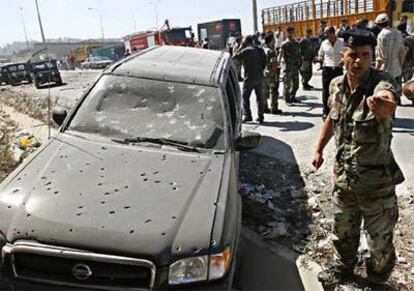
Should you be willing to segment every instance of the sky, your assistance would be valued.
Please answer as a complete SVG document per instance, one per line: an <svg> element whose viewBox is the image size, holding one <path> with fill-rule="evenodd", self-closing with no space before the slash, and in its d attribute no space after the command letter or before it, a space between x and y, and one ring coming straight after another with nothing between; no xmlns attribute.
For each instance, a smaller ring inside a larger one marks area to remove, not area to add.
<svg viewBox="0 0 414 291"><path fill-rule="evenodd" d="M193 30L196 34L196 24L204 22L226 18L240 18L241 20L243 34L253 33L252 6L252 0L38 0L42 22L46 39L53 38L67 37L84 39L101 37L99 15L101 13L105 38L120 38L133 32L151 29L157 27L156 14L158 18L158 27L161 27L165 19L169 19L171 26L178 26L182 27L193 26ZM41 36L36 13L35 0L0 0L0 46L16 41L25 41L25 36L23 26L24 21L29 40L41 41ZM258 4L259 28L261 23L260 16L261 8L275 6L282 4L296 2L295 0L257 0Z"/></svg>

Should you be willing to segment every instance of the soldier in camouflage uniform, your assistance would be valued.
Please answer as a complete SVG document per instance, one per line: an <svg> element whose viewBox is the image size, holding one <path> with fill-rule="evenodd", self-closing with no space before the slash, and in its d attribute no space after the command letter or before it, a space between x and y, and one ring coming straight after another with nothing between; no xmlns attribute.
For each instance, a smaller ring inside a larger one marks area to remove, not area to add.
<svg viewBox="0 0 414 291"><path fill-rule="evenodd" d="M357 252L360 239L360 226L363 218L370 256L366 263L367 279L376 291L379 284L386 281L395 264L395 252L393 244L393 231L398 218L398 209L394 186L405 179L394 158L390 147L391 143L393 121L392 116L396 107L396 82L388 73L370 68L372 57L372 48L376 43L375 38L359 30L351 30L347 32L350 36L348 45L342 53L342 60L347 71L346 75L337 77L330 84L330 104L331 110L325 122L320 135L312 163L315 168L319 168L323 162L323 151L330 138L334 135L337 150L334 165L334 178L333 200L334 206L333 241L338 257L333 267L319 273L318 278L325 286L334 285L344 280L352 279L354 267L357 261Z"/></svg>
<svg viewBox="0 0 414 291"><path fill-rule="evenodd" d="M286 103L289 105L292 103L296 103L301 102L295 98L297 91L299 87L299 71L301 64L301 55L299 43L294 39L295 31L294 27L289 27L287 30L287 39L283 42L279 56L279 63L283 57L285 65L283 81L284 83L284 95Z"/></svg>
<svg viewBox="0 0 414 291"><path fill-rule="evenodd" d="M402 69L403 70L402 75L404 83L405 82L409 81L413 76L414 72L414 36L406 35L404 38L404 44L406 51L406 53Z"/></svg>
<svg viewBox="0 0 414 291"><path fill-rule="evenodd" d="M302 85L304 90L310 90L314 87L310 85L309 82L312 77L312 64L314 60L315 56L315 52L314 47L311 42L310 38L312 35L312 29L307 29L306 32L306 37L302 39L301 39L299 43L301 52L302 64L300 68L300 72L302 77Z"/></svg>
<svg viewBox="0 0 414 291"><path fill-rule="evenodd" d="M277 114L281 114L283 112L278 108L279 86L279 81L280 69L279 65L277 61L277 53L275 47L275 40L272 33L270 33L265 36L265 44L263 48L266 54L267 62L266 68L264 72L263 92L264 100L264 112L267 113ZM271 108L269 111L268 99L271 99Z"/></svg>

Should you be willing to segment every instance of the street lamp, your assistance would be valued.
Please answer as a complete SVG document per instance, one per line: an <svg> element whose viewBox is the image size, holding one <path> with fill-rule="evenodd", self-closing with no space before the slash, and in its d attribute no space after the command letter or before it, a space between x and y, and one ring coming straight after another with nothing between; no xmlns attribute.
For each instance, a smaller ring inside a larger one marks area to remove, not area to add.
<svg viewBox="0 0 414 291"><path fill-rule="evenodd" d="M23 9L24 8L20 7L19 8L21 12L21 16L23 28L25 36L26 43L27 47L27 49L30 49L30 47L27 33L26 28L26 27L23 14Z"/></svg>
<svg viewBox="0 0 414 291"><path fill-rule="evenodd" d="M93 10L98 12L100 23L100 25L102 40L106 39L104 37L103 23L102 20L102 15L99 9L97 8L89 8L87 9L91 11Z"/></svg>

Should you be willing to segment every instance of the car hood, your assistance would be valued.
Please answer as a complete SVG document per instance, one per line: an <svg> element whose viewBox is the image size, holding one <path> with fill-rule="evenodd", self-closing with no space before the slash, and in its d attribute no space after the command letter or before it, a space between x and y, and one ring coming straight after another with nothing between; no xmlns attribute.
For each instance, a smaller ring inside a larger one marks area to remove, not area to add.
<svg viewBox="0 0 414 291"><path fill-rule="evenodd" d="M2 183L0 190L0 229L6 236L9 243L21 239L31 239L42 243L106 253L125 255L150 259L159 264L165 264L173 258L208 249L222 173L225 155L205 154L178 152L174 149L159 149L144 147L132 147L84 140L61 133L46 146L33 158L19 168Z"/></svg>

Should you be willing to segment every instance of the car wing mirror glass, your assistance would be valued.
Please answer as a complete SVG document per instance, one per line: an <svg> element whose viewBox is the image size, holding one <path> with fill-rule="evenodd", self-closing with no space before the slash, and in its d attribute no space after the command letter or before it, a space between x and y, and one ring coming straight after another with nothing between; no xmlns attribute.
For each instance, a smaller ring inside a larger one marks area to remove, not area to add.
<svg viewBox="0 0 414 291"><path fill-rule="evenodd" d="M54 107L52 111L52 117L54 122L60 126L62 125L67 115L67 110L61 107Z"/></svg>
<svg viewBox="0 0 414 291"><path fill-rule="evenodd" d="M249 132L242 132L240 136L236 139L236 149L237 151L241 151L248 150L256 148L260 144L261 140L261 135L257 133Z"/></svg>

